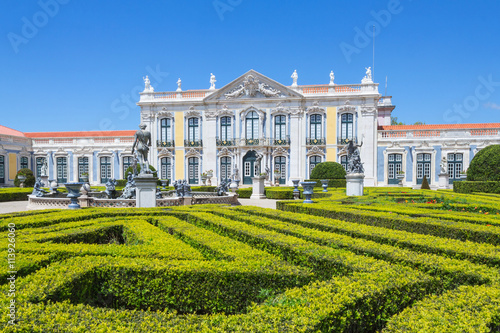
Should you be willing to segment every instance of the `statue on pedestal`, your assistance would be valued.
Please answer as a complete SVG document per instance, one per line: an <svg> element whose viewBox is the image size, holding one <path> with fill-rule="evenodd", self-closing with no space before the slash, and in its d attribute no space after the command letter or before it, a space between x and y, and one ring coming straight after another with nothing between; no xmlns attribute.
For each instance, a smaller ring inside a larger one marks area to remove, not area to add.
<svg viewBox="0 0 500 333"><path fill-rule="evenodd" d="M48 174L48 168L47 159L45 158L44 157L44 161L41 167L41 172L40 170L41 175L39 176L47 176Z"/></svg>
<svg viewBox="0 0 500 333"><path fill-rule="evenodd" d="M372 74L372 72L371 67L365 68L366 70L366 72L364 78L362 79L362 83L373 83Z"/></svg>
<svg viewBox="0 0 500 333"><path fill-rule="evenodd" d="M139 126L140 130L135 133L134 139L134 143L132 147L132 153L134 153L136 149L141 158L140 165L141 163L141 169L140 174L152 173L150 172L148 158L149 148L151 145L151 136L150 132L145 130L147 125L141 123Z"/></svg>
<svg viewBox="0 0 500 333"><path fill-rule="evenodd" d="M32 195L34 195L37 197L42 197L48 192L42 189L43 184L41 179L39 176L36 180L32 193Z"/></svg>
<svg viewBox="0 0 500 333"><path fill-rule="evenodd" d="M234 164L233 175L233 180L239 180L239 171L237 165L238 164Z"/></svg>
<svg viewBox="0 0 500 333"><path fill-rule="evenodd" d="M182 90L181 86L182 82L180 78L179 78L177 82L178 87L176 91L179 92L183 91Z"/></svg>
<svg viewBox="0 0 500 333"><path fill-rule="evenodd" d="M145 87L144 92L154 92L154 88L151 86L150 81L147 75L144 79L143 77L143 79L145 83Z"/></svg>
<svg viewBox="0 0 500 333"><path fill-rule="evenodd" d="M127 182L125 187L124 188L120 197L122 199L134 199L136 195L136 187L135 183L134 176L130 171L127 176Z"/></svg>
<svg viewBox="0 0 500 333"><path fill-rule="evenodd" d="M260 153L256 153L256 159L255 164L257 167L256 169L257 171L255 176L260 176L261 170L261 160L263 159L263 155Z"/></svg>
<svg viewBox="0 0 500 333"><path fill-rule="evenodd" d="M333 71L331 71L330 76L330 81L329 85L334 85L334 80L335 76Z"/></svg>

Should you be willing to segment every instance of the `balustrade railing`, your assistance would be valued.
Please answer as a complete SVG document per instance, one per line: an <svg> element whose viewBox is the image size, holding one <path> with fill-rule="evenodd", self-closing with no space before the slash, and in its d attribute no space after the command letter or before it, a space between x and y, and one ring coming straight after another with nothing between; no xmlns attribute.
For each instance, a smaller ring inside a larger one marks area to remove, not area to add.
<svg viewBox="0 0 500 333"><path fill-rule="evenodd" d="M202 140L184 140L184 146L187 147L202 147L203 145L203 144Z"/></svg>
<svg viewBox="0 0 500 333"><path fill-rule="evenodd" d="M174 140L165 141L157 140L157 147L175 147L175 145Z"/></svg>
<svg viewBox="0 0 500 333"><path fill-rule="evenodd" d="M221 140L217 138L216 141L216 145L219 146L235 146L236 142L233 140Z"/></svg>
<svg viewBox="0 0 500 333"><path fill-rule="evenodd" d="M286 146L290 145L290 139L288 135L287 138L283 139L275 139L272 141L274 146Z"/></svg>
<svg viewBox="0 0 500 333"><path fill-rule="evenodd" d="M326 140L323 138L306 138L306 145L324 145L326 144Z"/></svg>
<svg viewBox="0 0 500 333"><path fill-rule="evenodd" d="M345 145L349 143L351 141L353 141L355 145L356 143L357 145L357 138L338 138L337 140L337 144L341 145Z"/></svg>

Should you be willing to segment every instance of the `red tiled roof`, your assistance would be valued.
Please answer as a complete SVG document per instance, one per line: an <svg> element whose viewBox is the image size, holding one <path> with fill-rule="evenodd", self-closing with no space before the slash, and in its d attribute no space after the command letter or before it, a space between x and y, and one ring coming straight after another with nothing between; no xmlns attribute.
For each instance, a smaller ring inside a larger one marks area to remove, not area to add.
<svg viewBox="0 0 500 333"><path fill-rule="evenodd" d="M500 128L500 123L481 123L479 124L440 124L418 125L401 125L379 126L378 129L381 130L427 130L438 129L442 130L449 129L483 129L496 128Z"/></svg>
<svg viewBox="0 0 500 333"><path fill-rule="evenodd" d="M0 135L5 135L21 137L25 137L25 135L24 133L7 127L0 125Z"/></svg>
<svg viewBox="0 0 500 333"><path fill-rule="evenodd" d="M115 131L85 131L63 132L32 132L24 133L26 137L35 138L62 138L85 137L133 137L136 131L134 130L119 130Z"/></svg>

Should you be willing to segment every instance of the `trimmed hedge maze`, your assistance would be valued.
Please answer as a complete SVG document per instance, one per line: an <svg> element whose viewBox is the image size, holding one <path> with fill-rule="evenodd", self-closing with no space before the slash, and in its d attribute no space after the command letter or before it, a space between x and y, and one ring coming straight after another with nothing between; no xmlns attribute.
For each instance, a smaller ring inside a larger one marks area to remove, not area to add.
<svg viewBox="0 0 500 333"><path fill-rule="evenodd" d="M2 324L5 332L488 332L500 329L500 217L494 212L500 205L500 197L482 195L461 197L449 192L412 191L369 189L369 195L361 198L346 198L343 190L331 190L328 198L317 198L315 204L306 205L296 201L279 201L279 210L211 205L179 207L164 209L87 209L76 211L42 211L1 216L0 228L5 235L15 236L15 297L11 293L10 275L6 263L10 241L2 236L0 246L5 255L1 272ZM10 326L7 305L15 298L16 324ZM460 209L471 206L482 207L480 211Z"/></svg>

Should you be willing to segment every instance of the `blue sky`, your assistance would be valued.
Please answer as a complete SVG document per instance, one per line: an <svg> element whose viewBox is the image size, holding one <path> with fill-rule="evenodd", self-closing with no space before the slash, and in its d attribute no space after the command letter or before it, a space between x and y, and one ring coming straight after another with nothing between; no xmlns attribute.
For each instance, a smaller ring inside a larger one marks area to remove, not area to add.
<svg viewBox="0 0 500 333"><path fill-rule="evenodd" d="M380 83L379 92L384 93L385 79L388 78L387 94L392 96L396 108L392 115L409 124L420 120L428 124L454 123L500 122L500 1L434 1L426 0L352 1L336 0L324 1L202 0L180 1L153 0L137 1L55 0L23 1L5 0L0 11L0 47L2 114L0 124L23 131L60 131L136 129L139 122L138 91L144 87L142 76L149 75L156 91L171 91L176 89L176 80L181 77L183 90L209 88L210 72L216 75L217 87L221 87L247 71L253 69L283 84L290 85L293 69L298 71L300 84L328 84L330 71L334 70L337 84L359 83L367 67L372 65L372 24L376 24L374 80Z"/></svg>

